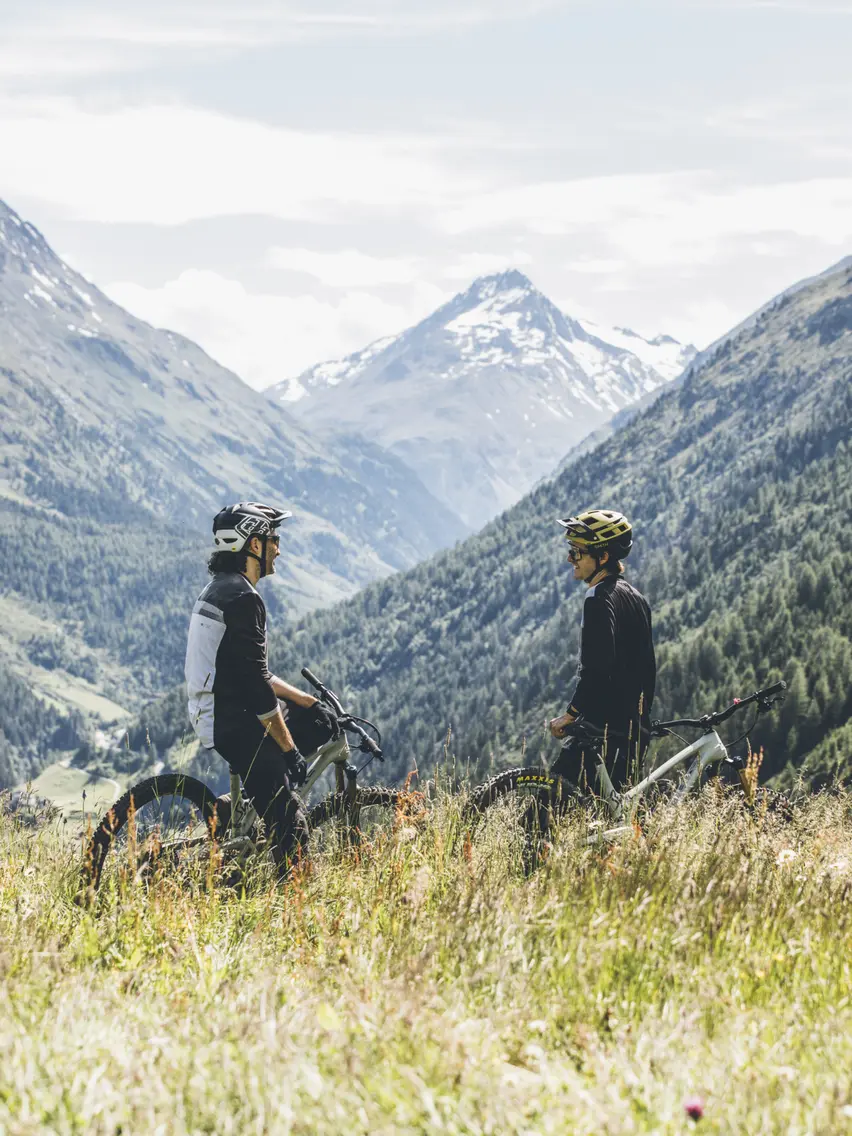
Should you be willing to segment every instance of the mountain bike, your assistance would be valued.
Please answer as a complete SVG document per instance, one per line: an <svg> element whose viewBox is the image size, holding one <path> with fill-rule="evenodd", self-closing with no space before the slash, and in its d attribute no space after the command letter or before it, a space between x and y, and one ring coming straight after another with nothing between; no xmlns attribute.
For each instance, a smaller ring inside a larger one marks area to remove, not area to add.
<svg viewBox="0 0 852 1136"><path fill-rule="evenodd" d="M250 800L244 796L239 776L230 775L230 792L218 796L203 782L187 773L159 773L129 788L103 816L89 843L83 870L84 887L98 888L106 859L112 849L140 880L150 875L155 866L209 858L213 849L239 873L253 857L268 852L262 823ZM357 844L363 832L387 817L393 817L405 793L386 787L359 786L356 779L375 760L383 761L380 732L372 722L345 711L338 696L305 667L300 672L337 716L339 733L306 757L307 775L299 794L307 795L327 769L334 767L335 789L306 813L310 831L337 821L346 840ZM356 738L355 751L367 755L359 767L353 764L348 734Z"/></svg>
<svg viewBox="0 0 852 1136"><path fill-rule="evenodd" d="M677 802L699 787L706 772L714 767L739 784L753 801L755 788L753 772L747 757L729 756L728 749L715 728L753 704L755 711L753 721L742 735L728 745L735 745L749 738L760 717L783 699L787 683L780 681L745 698L737 699L724 710L697 718L653 722L651 737L677 736L677 729L699 729L703 731L700 737L655 768L640 782L622 792L615 790L606 767L605 755L608 739L603 732L581 722L566 730L565 736L578 738L592 756L596 783L593 798L603 805L604 821L594 826L586 838L587 844L615 841L633 832L634 818L640 802L653 789ZM471 801L474 811L480 814L500 800L515 797L526 816L534 803L536 816L564 811L569 800L576 799L578 791L545 768L513 768L496 775L473 792Z"/></svg>

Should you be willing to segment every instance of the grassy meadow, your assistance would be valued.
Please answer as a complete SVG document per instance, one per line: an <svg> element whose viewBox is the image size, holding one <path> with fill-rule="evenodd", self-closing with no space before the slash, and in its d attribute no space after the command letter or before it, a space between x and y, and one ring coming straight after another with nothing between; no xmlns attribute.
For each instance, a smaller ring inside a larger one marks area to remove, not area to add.
<svg viewBox="0 0 852 1136"><path fill-rule="evenodd" d="M90 908L75 905L81 851L53 828L34 831L0 821L0 1133L305 1133L834 1133L852 1131L852 801L843 794L823 794L795 806L791 820L748 805L711 784L698 799L646 816L630 841L608 850L584 848L582 815L566 817L545 866L526 878L518 829L505 806L471 832L452 798L414 798L389 828L353 850L328 842L286 885L276 885L261 866L240 893L215 882L215 862L161 875L148 886L134 884L116 860Z"/></svg>

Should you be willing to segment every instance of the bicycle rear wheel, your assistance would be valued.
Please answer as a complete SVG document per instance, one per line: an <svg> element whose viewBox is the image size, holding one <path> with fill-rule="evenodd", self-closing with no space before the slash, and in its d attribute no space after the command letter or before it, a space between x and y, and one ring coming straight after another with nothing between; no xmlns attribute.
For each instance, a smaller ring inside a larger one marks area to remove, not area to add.
<svg viewBox="0 0 852 1136"><path fill-rule="evenodd" d="M325 827L329 829L334 825L344 826L351 842L358 842L360 838L390 824L400 808L405 795L402 791L386 787L360 787L356 790L354 808L346 792L332 793L316 804L308 813L308 827L312 834Z"/></svg>
<svg viewBox="0 0 852 1136"><path fill-rule="evenodd" d="M200 781L183 773L156 775L135 785L119 798L101 820L90 842L83 873L84 886L96 889L101 882L104 864L111 849L115 849L136 876L146 873L155 861L166 854L177 860L182 852L208 844L215 829L219 835L224 827L219 817L216 796Z"/></svg>

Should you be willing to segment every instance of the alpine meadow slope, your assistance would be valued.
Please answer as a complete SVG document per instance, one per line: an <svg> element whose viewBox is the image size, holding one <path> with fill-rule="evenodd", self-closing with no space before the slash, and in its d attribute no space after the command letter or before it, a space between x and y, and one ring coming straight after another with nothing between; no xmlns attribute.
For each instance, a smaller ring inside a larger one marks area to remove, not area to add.
<svg viewBox="0 0 852 1136"><path fill-rule="evenodd" d="M654 716L702 713L783 675L791 687L783 711L763 721L754 738L764 748L764 777L804 765L815 782L850 768L848 751L832 743L852 714L852 608L848 603L846 577L852 544L852 271L844 265L780 300L618 432L578 459L468 541L400 575L372 585L350 600L271 633L275 672L299 682L299 666L308 664L384 730L389 773L400 779L416 766L428 773L447 745L458 763L482 775L494 766L555 754L543 723L567 704L575 671L583 589L570 580L556 518L593 503L620 508L635 522L636 546L627 574L647 593L654 611L660 677ZM187 732L183 693L179 689L146 710L130 737L141 750L148 736L160 757Z"/></svg>
<svg viewBox="0 0 852 1136"><path fill-rule="evenodd" d="M323 427L332 439L341 430L373 439L405 462L470 529L478 528L515 503L544 476L549 475L571 447L618 412L675 380L696 354L667 335L648 340L626 329L607 329L566 316L518 270L481 278L417 325L395 337L383 339L342 360L323 363L266 391L268 397L314 428Z"/></svg>

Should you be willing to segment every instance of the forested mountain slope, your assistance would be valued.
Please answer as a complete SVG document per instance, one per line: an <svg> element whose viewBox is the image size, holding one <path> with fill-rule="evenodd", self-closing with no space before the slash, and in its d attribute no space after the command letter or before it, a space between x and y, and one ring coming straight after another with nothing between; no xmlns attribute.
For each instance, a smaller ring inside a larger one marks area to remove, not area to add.
<svg viewBox="0 0 852 1136"><path fill-rule="evenodd" d="M654 609L661 678L655 715L702 712L782 675L791 685L785 708L755 735L766 750L764 773L776 773L825 743L852 714L852 607L848 599L848 569L852 546L852 271L844 267L783 299L636 419L460 546L405 573L371 586L348 602L312 615L275 639L274 666L292 679L306 662L384 727L391 770L401 778L416 762L423 770L440 754L450 727L452 752L480 772L497 762L554 753L542 724L566 705L575 668L582 589L570 582L556 517L593 503L622 508L635 522L637 545L628 574L648 594ZM162 750L184 732L182 694L177 692L144 715L153 743Z"/></svg>

